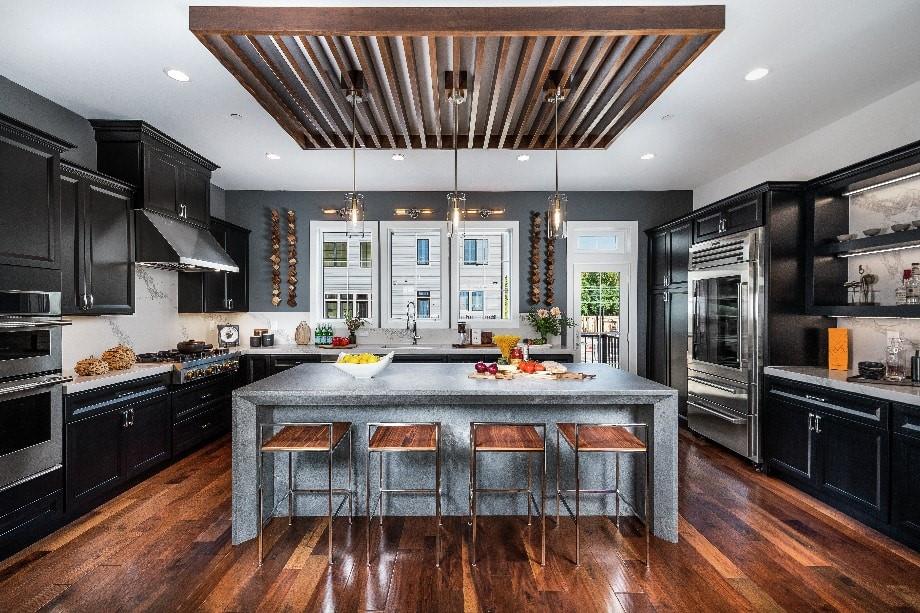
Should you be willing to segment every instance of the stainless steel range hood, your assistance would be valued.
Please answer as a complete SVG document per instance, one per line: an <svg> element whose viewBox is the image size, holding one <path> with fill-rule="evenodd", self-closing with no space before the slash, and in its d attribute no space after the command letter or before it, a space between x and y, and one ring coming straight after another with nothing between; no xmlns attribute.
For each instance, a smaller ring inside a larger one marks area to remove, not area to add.
<svg viewBox="0 0 920 613"><path fill-rule="evenodd" d="M169 270L190 271L215 271L238 272L239 268L228 255L213 236L206 229L148 210L135 211L136 264Z"/></svg>

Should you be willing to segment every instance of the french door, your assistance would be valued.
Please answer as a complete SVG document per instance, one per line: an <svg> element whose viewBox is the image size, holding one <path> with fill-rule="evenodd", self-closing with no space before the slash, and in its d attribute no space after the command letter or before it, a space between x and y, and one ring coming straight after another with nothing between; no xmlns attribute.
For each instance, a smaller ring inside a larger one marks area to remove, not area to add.
<svg viewBox="0 0 920 613"><path fill-rule="evenodd" d="M629 307L630 285L630 269L627 264L575 264L571 267L572 305L571 313L576 323L575 336L579 344L578 357L585 362L605 363L617 368L630 370L630 311Z"/></svg>

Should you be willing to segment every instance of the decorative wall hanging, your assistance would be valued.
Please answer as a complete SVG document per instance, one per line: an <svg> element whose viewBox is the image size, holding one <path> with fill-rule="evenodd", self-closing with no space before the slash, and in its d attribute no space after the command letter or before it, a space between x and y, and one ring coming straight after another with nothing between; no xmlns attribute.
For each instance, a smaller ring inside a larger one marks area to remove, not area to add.
<svg viewBox="0 0 920 613"><path fill-rule="evenodd" d="M542 215L538 212L532 211L530 215L530 243L529 266L529 273L530 291L528 297L530 304L539 304L541 297L540 283L541 279L540 262L540 244L542 236Z"/></svg>
<svg viewBox="0 0 920 613"><path fill-rule="evenodd" d="M280 250L280 216L277 210L272 209L270 214L271 218L271 252L270 261L272 269L272 305L277 307L281 301L280 276L281 251Z"/></svg>
<svg viewBox="0 0 920 613"><path fill-rule="evenodd" d="M555 239L551 238L548 230L546 237L545 252L545 289L546 299L545 301L547 306L553 306L555 301L554 296L555 264Z"/></svg>
<svg viewBox="0 0 920 613"><path fill-rule="evenodd" d="M288 255L288 296L287 303L289 307L297 307L296 295L297 275L297 247L296 224L295 212L292 210L287 210L287 233Z"/></svg>

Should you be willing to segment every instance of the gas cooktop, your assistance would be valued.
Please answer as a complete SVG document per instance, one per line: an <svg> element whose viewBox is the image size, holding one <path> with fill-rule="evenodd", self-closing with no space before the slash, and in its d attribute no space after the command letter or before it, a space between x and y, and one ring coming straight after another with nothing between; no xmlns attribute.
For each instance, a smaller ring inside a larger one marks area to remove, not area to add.
<svg viewBox="0 0 920 613"><path fill-rule="evenodd" d="M164 350L155 352L137 354L136 359L137 363L184 363L214 357L222 357L230 354L229 349L225 348L218 348L194 353L182 353L175 349Z"/></svg>
<svg viewBox="0 0 920 613"><path fill-rule="evenodd" d="M237 371L239 367L239 360L241 353L224 348L216 348L200 352L190 353L182 353L175 349L139 354L135 357L138 363L161 363L173 365L172 382L176 384L183 384L192 381L224 373Z"/></svg>

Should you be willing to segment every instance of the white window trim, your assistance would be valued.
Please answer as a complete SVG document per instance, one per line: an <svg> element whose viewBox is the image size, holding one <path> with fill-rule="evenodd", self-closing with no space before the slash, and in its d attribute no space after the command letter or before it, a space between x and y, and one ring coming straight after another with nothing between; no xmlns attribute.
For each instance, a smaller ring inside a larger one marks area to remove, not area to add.
<svg viewBox="0 0 920 613"><path fill-rule="evenodd" d="M323 246L322 235L326 232L346 232L346 221L324 221L310 220L310 254L311 260L310 295L311 299L310 318L311 324L315 327L319 322L344 323L343 319L329 319L324 317L324 294L322 285L323 273ZM372 263L371 269L372 283L372 308L367 319L368 323L366 327L373 328L379 328L380 301L380 260L378 223L365 221L365 235L370 235L372 245L371 249Z"/></svg>
<svg viewBox="0 0 920 613"><path fill-rule="evenodd" d="M442 257L440 265L442 318L437 321L417 319L418 327L432 329L447 329L451 327L450 316L453 298L449 285L449 267L451 244L447 236L447 222L420 220L416 221L388 221L380 222L380 257L376 259L380 262L381 278L380 287L385 289L379 299L381 328L400 328L406 325L405 317L390 318L392 297L391 293L392 275L390 258L391 248L391 233L395 230L428 231L438 231L440 235ZM430 261L430 243L429 245L429 263Z"/></svg>
<svg viewBox="0 0 920 613"><path fill-rule="evenodd" d="M638 221L570 221L567 225L566 258L567 278L567 313L578 321L574 312L576 276L576 266L597 263L598 255L603 255L603 263L612 265L625 267L628 274L628 296L627 300L628 312L627 332L628 360L627 369L633 373L637 373L638 351L637 326L638 318L638 296L637 283L638 261ZM613 251L585 250L579 251L574 249L579 234L596 235L604 232L625 232L625 240L622 250ZM576 326L572 334L580 333ZM580 338L575 337L573 342L578 343Z"/></svg>
<svg viewBox="0 0 920 613"><path fill-rule="evenodd" d="M519 307L520 303L520 282L519 221L487 221L475 220L465 222L466 231L470 231L474 229L493 230L511 230L511 268L512 281L509 319L505 320L494 319L466 319L462 321L472 328L499 329L517 328L521 327ZM459 267L463 261L463 235L451 239L450 252L451 281L450 286L451 325L455 326L460 322L459 315Z"/></svg>

